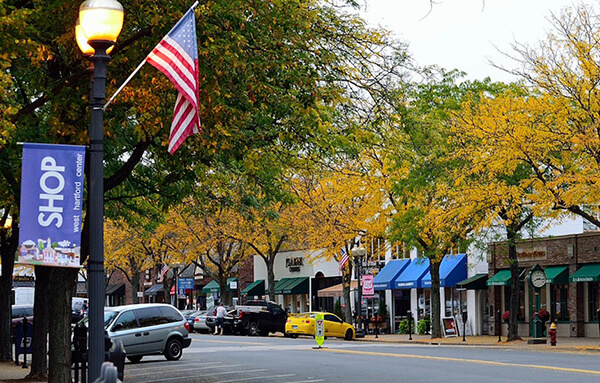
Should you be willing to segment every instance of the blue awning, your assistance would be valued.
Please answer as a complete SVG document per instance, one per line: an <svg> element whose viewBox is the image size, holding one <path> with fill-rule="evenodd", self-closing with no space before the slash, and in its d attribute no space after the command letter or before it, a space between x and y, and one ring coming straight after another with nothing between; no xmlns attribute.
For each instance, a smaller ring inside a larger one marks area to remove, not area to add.
<svg viewBox="0 0 600 383"><path fill-rule="evenodd" d="M378 291L383 290L393 289L395 280L400 274L410 263L411 259L400 259L396 260L390 260L383 268L374 278L374 289Z"/></svg>
<svg viewBox="0 0 600 383"><path fill-rule="evenodd" d="M440 287L454 287L457 283L466 279L468 274L467 271L467 254L458 254L456 255L446 255L442 260L440 267ZM430 271L423 279L423 287L432 287Z"/></svg>
<svg viewBox="0 0 600 383"><path fill-rule="evenodd" d="M422 280L425 275L430 269L430 260L427 258L417 258L412 261L397 278L394 285L395 289L403 289L418 288L422 287Z"/></svg>

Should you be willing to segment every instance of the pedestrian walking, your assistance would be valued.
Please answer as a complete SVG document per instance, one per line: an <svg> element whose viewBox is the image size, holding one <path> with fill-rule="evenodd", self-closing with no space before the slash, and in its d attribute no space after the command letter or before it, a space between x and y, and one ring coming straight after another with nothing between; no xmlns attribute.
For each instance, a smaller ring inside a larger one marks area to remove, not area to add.
<svg viewBox="0 0 600 383"><path fill-rule="evenodd" d="M215 331L214 335L223 335L223 329L224 317L226 316L227 312L225 308L224 307L222 302L220 302L220 303L216 310L216 320Z"/></svg>

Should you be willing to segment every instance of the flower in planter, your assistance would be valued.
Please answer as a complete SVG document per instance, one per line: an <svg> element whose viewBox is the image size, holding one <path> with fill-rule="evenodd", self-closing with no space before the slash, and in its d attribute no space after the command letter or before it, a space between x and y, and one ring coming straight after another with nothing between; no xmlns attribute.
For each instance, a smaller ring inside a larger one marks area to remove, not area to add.
<svg viewBox="0 0 600 383"><path fill-rule="evenodd" d="M502 314L502 319L506 321L509 319L510 315L510 311L508 310L506 311Z"/></svg>
<svg viewBox="0 0 600 383"><path fill-rule="evenodd" d="M550 313L545 308L541 308L538 313L539 318L542 322L546 322L547 321L550 319Z"/></svg>

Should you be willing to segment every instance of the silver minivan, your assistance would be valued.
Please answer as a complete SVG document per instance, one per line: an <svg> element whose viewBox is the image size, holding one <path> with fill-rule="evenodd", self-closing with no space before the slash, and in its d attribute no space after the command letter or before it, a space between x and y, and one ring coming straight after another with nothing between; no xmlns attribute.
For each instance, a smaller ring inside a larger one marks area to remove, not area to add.
<svg viewBox="0 0 600 383"><path fill-rule="evenodd" d="M187 321L181 313L173 306L166 304L136 304L104 308L104 327L112 341L121 340L125 349L126 356L132 363L138 363L144 355L151 355L162 354L169 360L177 360L181 358L184 348L190 347L191 339L188 334L189 330Z"/></svg>

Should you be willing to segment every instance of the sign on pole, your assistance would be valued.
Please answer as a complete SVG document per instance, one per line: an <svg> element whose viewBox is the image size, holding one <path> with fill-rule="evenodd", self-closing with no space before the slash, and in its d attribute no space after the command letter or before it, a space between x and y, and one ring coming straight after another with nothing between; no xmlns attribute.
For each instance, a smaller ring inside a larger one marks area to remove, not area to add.
<svg viewBox="0 0 600 383"><path fill-rule="evenodd" d="M374 296L374 279L373 275L369 274L362 276L362 293L363 297L368 298L369 298Z"/></svg>
<svg viewBox="0 0 600 383"><path fill-rule="evenodd" d="M320 349L324 341L324 314L322 313L316 313L315 316L316 325L315 328L315 340Z"/></svg>
<svg viewBox="0 0 600 383"><path fill-rule="evenodd" d="M80 256L83 197L84 188L83 184L85 151L83 146L24 143L23 150L18 258L18 263L48 266L80 267Z"/></svg>

